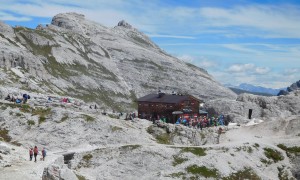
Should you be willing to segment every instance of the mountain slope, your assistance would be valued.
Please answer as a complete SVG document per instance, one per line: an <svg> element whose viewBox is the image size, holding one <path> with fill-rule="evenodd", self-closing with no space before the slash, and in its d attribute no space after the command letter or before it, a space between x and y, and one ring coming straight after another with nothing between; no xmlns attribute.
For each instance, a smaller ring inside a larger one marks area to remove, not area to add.
<svg viewBox="0 0 300 180"><path fill-rule="evenodd" d="M80 98L88 102L96 102L103 108L111 108L117 110L122 110L131 107L132 103L136 98L160 89L164 90L186 92L204 100L222 97L233 99L237 96L234 93L217 82L203 69L190 65L171 56L164 52L145 35L123 21L113 28L108 28L94 22L85 19L83 15L73 13L57 14L46 27L38 26L35 30L22 27L13 28L5 24L0 23L0 62L2 82L4 86L15 86L20 89L47 93L51 93ZM13 73L11 68L18 69L19 74Z"/></svg>

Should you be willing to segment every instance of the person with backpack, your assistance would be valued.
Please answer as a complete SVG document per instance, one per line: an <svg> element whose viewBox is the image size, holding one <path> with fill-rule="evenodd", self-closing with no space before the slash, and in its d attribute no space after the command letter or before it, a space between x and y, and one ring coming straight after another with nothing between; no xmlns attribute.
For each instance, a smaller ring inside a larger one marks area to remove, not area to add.
<svg viewBox="0 0 300 180"><path fill-rule="evenodd" d="M30 148L29 152L30 160L31 161L32 161L33 153L33 148Z"/></svg>
<svg viewBox="0 0 300 180"><path fill-rule="evenodd" d="M35 161L33 162L36 162L36 158L38 153L38 149L37 146L35 146L33 152L34 150L34 155Z"/></svg>
<svg viewBox="0 0 300 180"><path fill-rule="evenodd" d="M46 152L45 148L43 148L42 153L42 160L44 161L46 156Z"/></svg>

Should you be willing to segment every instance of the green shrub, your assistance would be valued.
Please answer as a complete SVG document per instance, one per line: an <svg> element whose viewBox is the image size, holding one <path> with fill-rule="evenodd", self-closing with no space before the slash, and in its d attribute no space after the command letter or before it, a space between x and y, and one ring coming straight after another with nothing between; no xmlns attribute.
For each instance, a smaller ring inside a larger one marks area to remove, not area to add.
<svg viewBox="0 0 300 180"><path fill-rule="evenodd" d="M17 116L19 117L23 115L20 113L16 113L16 117Z"/></svg>
<svg viewBox="0 0 300 180"><path fill-rule="evenodd" d="M170 142L170 138L171 138L169 134L167 133L163 133L161 134L156 136L156 139L158 143L163 144L172 144Z"/></svg>
<svg viewBox="0 0 300 180"><path fill-rule="evenodd" d="M10 143L17 146L19 146L23 145L17 141L13 141L13 142Z"/></svg>
<svg viewBox="0 0 300 180"><path fill-rule="evenodd" d="M123 145L125 146L121 146L120 149L128 150L132 150L137 149L141 147L141 145Z"/></svg>
<svg viewBox="0 0 300 180"><path fill-rule="evenodd" d="M173 155L173 159L174 159L172 163L173 166L176 166L183 163L184 162L188 160L187 158L183 158L177 155Z"/></svg>
<svg viewBox="0 0 300 180"><path fill-rule="evenodd" d="M38 121L39 125L43 123L44 121L45 123L46 118L44 116L40 116Z"/></svg>
<svg viewBox="0 0 300 180"><path fill-rule="evenodd" d="M37 109L32 109L32 115L37 115L45 117L50 114L51 114L51 108L43 109L45 108L35 108Z"/></svg>
<svg viewBox="0 0 300 180"><path fill-rule="evenodd" d="M200 167L194 164L195 165L188 166L186 169L186 171L190 173L195 175L199 175L203 176L207 178L216 178L218 177L218 173L217 169L209 169L204 166L202 166Z"/></svg>
<svg viewBox="0 0 300 180"><path fill-rule="evenodd" d="M276 150L269 148L264 148L264 154L265 154L267 158L272 159L275 163L284 159L284 158L280 152Z"/></svg>
<svg viewBox="0 0 300 180"><path fill-rule="evenodd" d="M178 173L173 173L166 176L168 177L177 178L181 178L180 177L185 175L185 173L183 172L176 172Z"/></svg>
<svg viewBox="0 0 300 180"><path fill-rule="evenodd" d="M10 142L12 138L8 135L9 130L5 129L1 129L0 127L0 136L3 141Z"/></svg>
<svg viewBox="0 0 300 180"><path fill-rule="evenodd" d="M61 119L60 122L63 122L67 120L68 119L68 115L64 115Z"/></svg>
<svg viewBox="0 0 300 180"><path fill-rule="evenodd" d="M300 147L295 146L291 147L288 147L283 144L278 144L277 146L283 150L284 150L288 153L292 153L295 154L300 153Z"/></svg>
<svg viewBox="0 0 300 180"><path fill-rule="evenodd" d="M87 179L83 176L76 174L76 176L78 179L79 180L85 180Z"/></svg>
<svg viewBox="0 0 300 180"><path fill-rule="evenodd" d="M121 127L115 126L111 126L111 128L112 132L119 131L123 130L122 129Z"/></svg>
<svg viewBox="0 0 300 180"><path fill-rule="evenodd" d="M27 123L29 126L35 125L35 121L31 120L28 120Z"/></svg>
<svg viewBox="0 0 300 180"><path fill-rule="evenodd" d="M261 178L254 172L250 168L246 168L243 170L237 171L236 173L232 173L230 176L222 178L224 180L241 180L245 179L254 180L260 180Z"/></svg>
<svg viewBox="0 0 300 180"><path fill-rule="evenodd" d="M189 152L195 154L193 155L201 156L205 156L206 154L205 149L200 147L184 147L186 148L182 148L181 152Z"/></svg>
<svg viewBox="0 0 300 180"><path fill-rule="evenodd" d="M85 114L82 114L84 118L87 122L91 122L95 120L95 118Z"/></svg>
<svg viewBox="0 0 300 180"><path fill-rule="evenodd" d="M83 160L88 161L90 161L92 158L93 157L92 154L87 154L83 156Z"/></svg>

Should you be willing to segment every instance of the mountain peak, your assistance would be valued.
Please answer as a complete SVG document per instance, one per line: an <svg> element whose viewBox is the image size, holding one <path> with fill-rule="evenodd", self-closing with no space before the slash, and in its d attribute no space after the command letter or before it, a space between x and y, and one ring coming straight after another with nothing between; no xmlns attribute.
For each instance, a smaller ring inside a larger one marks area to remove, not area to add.
<svg viewBox="0 0 300 180"><path fill-rule="evenodd" d="M126 27L124 28L132 29L132 25L131 25L124 20L120 20L122 21L119 21L117 26Z"/></svg>

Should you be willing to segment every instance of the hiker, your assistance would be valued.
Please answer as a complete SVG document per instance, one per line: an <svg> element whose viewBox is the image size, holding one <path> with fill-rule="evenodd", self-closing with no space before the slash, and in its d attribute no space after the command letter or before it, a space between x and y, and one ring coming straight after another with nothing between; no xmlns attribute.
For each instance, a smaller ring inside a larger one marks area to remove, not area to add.
<svg viewBox="0 0 300 180"><path fill-rule="evenodd" d="M217 134L218 132L217 140L217 144L221 143L220 142L220 137L223 131L221 127L220 126L218 130Z"/></svg>
<svg viewBox="0 0 300 180"><path fill-rule="evenodd" d="M6 98L5 96L5 100L10 101L11 99L10 95L8 94Z"/></svg>
<svg viewBox="0 0 300 180"><path fill-rule="evenodd" d="M30 148L29 152L30 160L31 161L32 161L33 153L33 148Z"/></svg>
<svg viewBox="0 0 300 180"><path fill-rule="evenodd" d="M92 109L92 105L90 105L89 108Z"/></svg>
<svg viewBox="0 0 300 180"><path fill-rule="evenodd" d="M97 109L96 103L94 106L94 109Z"/></svg>
<svg viewBox="0 0 300 180"><path fill-rule="evenodd" d="M46 152L45 148L43 148L42 153L42 160L44 161L46 156Z"/></svg>
<svg viewBox="0 0 300 180"><path fill-rule="evenodd" d="M33 162L36 162L36 158L38 153L38 149L37 146L35 146L33 152L34 150L34 155L35 161Z"/></svg>
<svg viewBox="0 0 300 180"><path fill-rule="evenodd" d="M28 95L27 94L23 94L23 104L26 104L28 97Z"/></svg>

